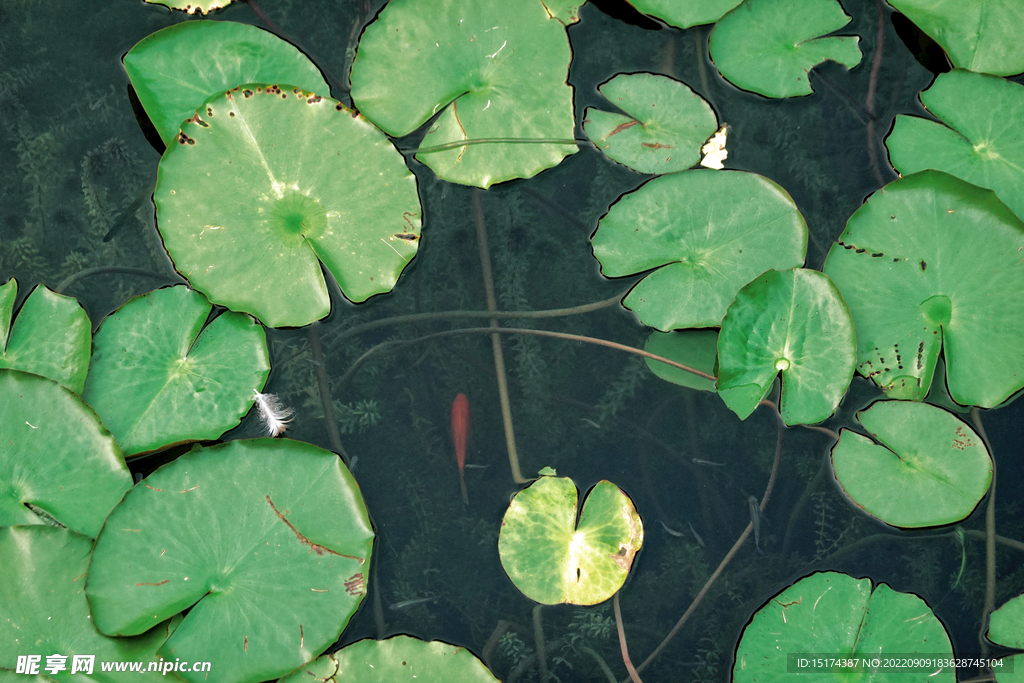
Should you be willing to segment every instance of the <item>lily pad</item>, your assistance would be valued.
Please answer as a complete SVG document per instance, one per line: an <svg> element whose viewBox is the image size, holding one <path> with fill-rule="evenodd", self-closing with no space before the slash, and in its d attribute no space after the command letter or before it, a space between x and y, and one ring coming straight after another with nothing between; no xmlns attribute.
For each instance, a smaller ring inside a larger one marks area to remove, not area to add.
<svg viewBox="0 0 1024 683"><path fill-rule="evenodd" d="M186 441L218 438L226 431L238 425L253 404L253 392L263 388L271 369L264 330L249 316L227 311L206 324L213 307L203 296L181 284L133 298L105 320L95 335L92 363L83 397L96 411L128 456Z"/></svg>
<svg viewBox="0 0 1024 683"><path fill-rule="evenodd" d="M783 272L768 271L741 289L723 321L718 341L719 357L718 391L724 402L742 419L746 419L770 390L777 373L783 377L780 414L787 425L817 423L832 415L849 386L856 362L855 331L849 310L838 290L828 277L814 270L796 269Z"/></svg>
<svg viewBox="0 0 1024 683"><path fill-rule="evenodd" d="M823 270L836 283L850 307L857 331L858 372L874 381L891 398L922 400L928 393L940 349L944 345L948 388L952 399L963 405L994 407L1024 386L1024 357L1019 350L1024 331L1024 271L1019 267L1024 241L1024 223L990 192L938 171L925 171L895 181L873 195L850 219L845 230L828 254Z"/></svg>
<svg viewBox="0 0 1024 683"><path fill-rule="evenodd" d="M1024 595L1017 595L992 612L989 623L987 638L994 643L1020 650L1024 648Z"/></svg>
<svg viewBox="0 0 1024 683"><path fill-rule="evenodd" d="M584 605L596 604L612 597L625 581L635 556L643 544L642 522L630 498L611 482L601 481L591 490L584 503L577 522L578 491L570 478L543 477L515 495L503 518L498 545L502 566L516 587L531 599L544 604L566 603Z"/></svg>
<svg viewBox="0 0 1024 683"><path fill-rule="evenodd" d="M213 302L252 314L271 327L306 325L330 313L330 301L320 262L333 274L345 296L356 303L391 289L418 249L421 213L414 177L387 138L363 118L337 102L291 87L248 85L212 97L183 128L178 139L161 159L155 194L159 230L178 271Z"/></svg>
<svg viewBox="0 0 1024 683"><path fill-rule="evenodd" d="M566 156L575 153L572 89L566 82L571 53L565 29L560 21L550 18L541 0L505 0L496 3L471 0L396 0L389 3L363 33L351 73L352 97L361 114L394 137L406 136L441 111L423 139L416 158L450 182L482 187L516 178L528 178L559 163Z"/></svg>
<svg viewBox="0 0 1024 683"><path fill-rule="evenodd" d="M299 670L280 680L279 683L306 683L312 679L324 683L378 683L383 680L392 683L448 683L454 681L461 683L495 683L498 679L467 649L439 641L424 641L410 636L400 635L383 640L363 639L329 655L325 655Z"/></svg>
<svg viewBox="0 0 1024 683"><path fill-rule="evenodd" d="M644 350L670 359L709 374L714 375L716 369L718 332L714 330L680 330L666 333L655 331L649 336L644 346ZM656 376L673 383L704 391L716 391L715 382L688 372L649 358L645 360L648 367Z"/></svg>
<svg viewBox="0 0 1024 683"><path fill-rule="evenodd" d="M700 161L702 146L718 128L717 119L709 104L683 83L661 75L643 73L639 74L620 74L599 86L601 94L629 116L587 108L583 124L584 130L593 143L610 158L640 173L659 174L676 172L692 167Z"/></svg>
<svg viewBox="0 0 1024 683"><path fill-rule="evenodd" d="M931 168L943 171L975 185L991 189L1020 217L1024 219L1024 135L1024 86L998 77L958 70L937 76L931 87L921 93L920 99L930 112L941 119L943 123L905 115L898 115L893 129L886 142L892 164L903 176Z"/></svg>
<svg viewBox="0 0 1024 683"><path fill-rule="evenodd" d="M737 682L780 683L793 680L795 674L805 674L800 679L816 681L847 680L840 672L848 672L850 680L894 681L911 679L935 681L942 683L956 683L956 668L948 667L938 670L929 664L936 658L952 659L953 651L947 632L925 602L917 595L897 592L884 583L873 586L869 578L857 579L837 572L822 572L806 577L777 594L756 612L742 633L731 678ZM886 657L910 657L919 652L926 663L921 669L893 669L883 667ZM848 669L843 667L843 660L880 660L876 668ZM809 662L801 665L801 658Z"/></svg>
<svg viewBox="0 0 1024 683"><path fill-rule="evenodd" d="M123 58L124 67L140 101L167 148L171 148L181 127L211 95L245 83L289 83L327 96L330 91L318 68L292 45L269 32L254 26L234 22L201 20L179 23L151 34L134 46Z"/></svg>
<svg viewBox="0 0 1024 683"><path fill-rule="evenodd" d="M808 95L813 92L807 74L817 65L827 60L835 61L851 69L862 60L857 36L824 36L845 26L851 19L836 0L747 0L727 14L715 25L709 40L709 51L711 58L723 76L737 87L774 98Z"/></svg>
<svg viewBox="0 0 1024 683"><path fill-rule="evenodd" d="M83 680L118 683L126 679L124 672L103 672L100 663L119 662L142 662L142 671L132 673L131 679L154 683L168 680L164 673L146 671L149 662L159 662L156 651L169 634L172 624L165 620L144 634L133 638L110 638L99 633L93 625L84 590L84 576L88 570L93 540L67 529L38 526L0 527L0 557L4 558L4 571L0 573L0 601L4 606L4 618L0 620L0 642L6 643L3 665L14 666L15 656L39 656L38 674L51 673L56 680ZM62 669L47 671L47 658L56 654L67 656ZM76 667L88 662L75 656L91 655L95 658L88 676ZM21 675L17 680L34 680Z"/></svg>
<svg viewBox="0 0 1024 683"><path fill-rule="evenodd" d="M1018 0L973 0L966 2L959 0L892 0L888 3L905 15L944 49L954 66L978 72L1007 76L1024 72L1024 49L1020 37L1024 31L1024 14Z"/></svg>
<svg viewBox="0 0 1024 683"><path fill-rule="evenodd" d="M623 196L600 221L592 240L594 252L606 277L619 277L656 269L636 285L623 302L624 306L635 311L643 323L664 331L678 328L717 327L741 287L768 269L784 270L802 265L806 253L807 227L793 200L779 185L758 175L744 172L700 169L654 178L634 192Z"/></svg>
<svg viewBox="0 0 1024 683"><path fill-rule="evenodd" d="M102 425L94 412L76 395L52 380L14 370L0 370L0 431L4 436L4 447L0 452L0 526L46 523L25 504L31 504L68 528L93 538L98 534L105 518L132 485L132 479L116 442Z"/></svg>
<svg viewBox="0 0 1024 683"><path fill-rule="evenodd" d="M926 404L901 401L881 401L858 413L858 421L883 445L876 445L868 438L846 429L842 429L840 439L832 451L833 466L840 485L854 503L870 514L893 526L908 528L928 527L956 523L970 515L986 493L991 483L993 463L982 439L965 423L954 415L940 408Z"/></svg>
<svg viewBox="0 0 1024 683"><path fill-rule="evenodd" d="M288 440L260 439L232 442L206 449L198 448L159 469L130 491L112 514L96 542L86 586L96 628L109 635L135 635L190 606L190 612L158 652L166 660L216 662L215 679L224 683L261 681L284 675L314 658L336 640L364 596L373 534L359 487L338 456L308 444ZM189 682L206 681L210 673L179 671L178 676Z"/></svg>
<svg viewBox="0 0 1024 683"><path fill-rule="evenodd" d="M17 292L17 282L12 278L0 288L0 368L13 368L53 379L77 394L82 393L88 368L91 339L91 326L88 316L76 299L57 294L42 285L36 286L23 303L15 323L10 324Z"/></svg>
<svg viewBox="0 0 1024 683"><path fill-rule="evenodd" d="M650 16L654 16L668 24L680 28L688 28L699 25L715 23L731 10L742 2L742 0L688 0L684 3L677 0L631 0L630 4L639 11Z"/></svg>

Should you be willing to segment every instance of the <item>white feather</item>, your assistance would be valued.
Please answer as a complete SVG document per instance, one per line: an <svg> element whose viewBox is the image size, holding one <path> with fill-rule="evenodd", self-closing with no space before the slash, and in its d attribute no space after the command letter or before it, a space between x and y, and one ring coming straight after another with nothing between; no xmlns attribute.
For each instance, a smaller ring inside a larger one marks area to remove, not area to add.
<svg viewBox="0 0 1024 683"><path fill-rule="evenodd" d="M271 437L276 437L285 431L295 410L289 407L283 407L275 394L263 394L254 390L254 396L261 420Z"/></svg>

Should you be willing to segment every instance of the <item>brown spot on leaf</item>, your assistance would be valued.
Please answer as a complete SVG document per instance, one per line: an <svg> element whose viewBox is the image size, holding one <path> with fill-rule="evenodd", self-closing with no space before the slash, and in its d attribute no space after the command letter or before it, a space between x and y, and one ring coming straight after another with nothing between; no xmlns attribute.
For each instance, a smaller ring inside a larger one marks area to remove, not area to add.
<svg viewBox="0 0 1024 683"><path fill-rule="evenodd" d="M169 580L165 580L157 583L150 583L146 582L133 584L136 586L158 586L163 585L169 583Z"/></svg>
<svg viewBox="0 0 1024 683"><path fill-rule="evenodd" d="M342 557L355 560L362 564L364 563L364 559L359 557L342 554L320 545L312 542L296 529L276 507L272 501L270 495L266 494L266 500L276 514L288 527L296 536L301 544L307 545L310 549L310 552L314 552L318 555L322 556L328 553Z"/></svg>

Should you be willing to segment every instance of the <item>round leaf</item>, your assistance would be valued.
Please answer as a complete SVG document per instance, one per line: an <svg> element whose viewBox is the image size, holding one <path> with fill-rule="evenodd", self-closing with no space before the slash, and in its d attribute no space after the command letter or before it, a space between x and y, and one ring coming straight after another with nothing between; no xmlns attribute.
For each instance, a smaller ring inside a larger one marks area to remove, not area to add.
<svg viewBox="0 0 1024 683"><path fill-rule="evenodd" d="M234 2L236 0L144 0L150 4L156 4L161 5L173 10L180 10L190 14L199 14L204 15L210 12L224 7Z"/></svg>
<svg viewBox="0 0 1024 683"><path fill-rule="evenodd" d="M803 265L807 242L807 227L794 202L780 186L758 175L735 171L696 170L654 178L634 192L623 196L601 220L592 240L594 252L605 276L616 278L657 268L632 290L622 305L635 311L643 323L665 331L677 328L718 326L740 287L770 268L782 270Z"/></svg>
<svg viewBox="0 0 1024 683"><path fill-rule="evenodd" d="M699 25L715 23L736 6L743 0L689 0L682 2L675 0L633 0L629 3L645 14L656 17L670 25L680 28L688 28Z"/></svg>
<svg viewBox="0 0 1024 683"><path fill-rule="evenodd" d="M718 340L719 360L718 391L724 402L742 419L747 418L772 387L776 374L782 373L783 383L780 411L786 425L817 423L833 414L849 385L856 361L855 333L849 310L835 285L821 273L804 268L782 272L768 271L741 289L723 321Z"/></svg>
<svg viewBox="0 0 1024 683"><path fill-rule="evenodd" d="M17 292L17 283L13 278L0 287L0 368L13 368L53 379L77 394L82 393L88 368L91 337L91 326L88 316L76 299L57 294L42 285L37 286L24 301L15 323L11 325L13 306Z"/></svg>
<svg viewBox="0 0 1024 683"><path fill-rule="evenodd" d="M591 108L587 110L583 125L585 132L598 148L612 159L640 173L661 174L685 170L699 162L702 144L718 129L717 118L708 103L683 83L661 75L643 73L639 74L620 74L598 87L601 94L629 116Z"/></svg>
<svg viewBox="0 0 1024 683"><path fill-rule="evenodd" d="M857 36L824 36L845 26L851 19L836 0L747 0L719 20L709 38L709 52L712 60L725 78L742 89L777 98L807 95L813 92L807 75L814 66L831 59L851 69L861 61Z"/></svg>
<svg viewBox="0 0 1024 683"><path fill-rule="evenodd" d="M346 297L357 303L393 288L399 275L417 252L421 215L415 179L385 136L364 119L333 100L288 87L250 85L219 94L202 106L161 159L155 194L159 230L178 271L215 303L253 314L268 326L303 326L329 314L330 301L319 261L333 274Z"/></svg>
<svg viewBox="0 0 1024 683"><path fill-rule="evenodd" d="M288 83L322 94L330 92L318 68L292 45L269 32L254 26L232 22L203 20L179 23L151 34L134 46L123 58L125 69L140 101L168 149L177 138L181 125L213 94L247 82Z"/></svg>
<svg viewBox="0 0 1024 683"><path fill-rule="evenodd" d="M313 678L324 683L401 683L405 682L428 683L493 683L497 680L469 650L439 641L425 641L405 635L400 635L383 640L365 639L349 645L333 654L324 656L279 681L279 683L306 683Z"/></svg>
<svg viewBox="0 0 1024 683"><path fill-rule="evenodd" d="M1020 595L1009 600L991 614L987 636L992 642L1008 647L1019 649L1024 649L1024 595Z"/></svg>
<svg viewBox="0 0 1024 683"><path fill-rule="evenodd" d="M883 659L887 656L902 656L920 653L929 657L953 658L953 650L947 632L926 603L917 595L896 592L883 582L872 588L871 579L855 579L842 573L822 572L802 579L773 597L754 616L743 632L737 650L732 680L738 683L780 683L794 680L794 673L806 674L799 679L817 681L848 680L832 668L797 669L800 654L829 658ZM852 674L849 680L896 681L914 679L908 670L897 669L892 677L885 677L889 670L880 667L874 675ZM925 671L916 671L919 680L956 683L955 667L936 671L932 667Z"/></svg>
<svg viewBox="0 0 1024 683"><path fill-rule="evenodd" d="M336 639L364 596L373 532L356 482L337 455L310 445L288 440L258 439L232 442L207 449L198 448L156 471L126 495L97 539L86 587L96 628L107 634L133 635L193 604L189 614L158 652L165 660L216 661L216 680L224 682L261 681L284 674L312 659ZM206 681L209 673L178 673L186 681Z"/></svg>
<svg viewBox="0 0 1024 683"><path fill-rule="evenodd" d="M116 442L101 424L95 413L76 395L52 380L14 370L0 370L0 431L4 436L4 447L0 451L0 526L20 524L43 524L43 520L25 506L29 502L68 528L94 538L98 534L105 518L132 485L132 479Z"/></svg>
<svg viewBox="0 0 1024 683"><path fill-rule="evenodd" d="M81 672L70 679L118 683L126 679L124 673L102 671L100 664L110 662L159 662L155 652L167 637L170 626L169 622L157 623L146 634L133 638L110 638L99 633L93 625L83 586L92 548L92 540L67 529L38 526L0 528L0 555L4 562L4 571L0 573L0 604L4 604L4 618L0 620L0 641L5 644L4 666L14 666L15 655L41 655L40 673L44 672L48 656L56 654L67 655L66 670L56 676L57 680L67 680L74 664L72 655L95 655L91 675L86 678ZM147 664L143 663L142 671L132 673L131 680L155 682L169 680L160 672L146 672ZM17 680L36 680L21 676Z"/></svg>
<svg viewBox="0 0 1024 683"><path fill-rule="evenodd" d="M512 581L527 597L544 604L567 603L585 605L596 604L610 598L624 583L636 553L643 544L643 530L640 518L628 496L608 481L601 481L593 488L585 501L577 525L576 521L578 492L571 479L543 475L538 481L516 494L505 513L499 537L499 554L503 566Z"/></svg>
<svg viewBox="0 0 1024 683"><path fill-rule="evenodd" d="M1024 356L1019 351L1024 332L1024 271L1019 266L1024 240L1024 224L992 193L938 171L924 171L890 183L871 197L852 217L826 259L823 270L836 283L849 305L857 331L858 372L872 379L891 398L921 400L928 393L940 347L944 344L948 387L951 397L960 404L994 407L1024 386Z"/></svg>
<svg viewBox="0 0 1024 683"><path fill-rule="evenodd" d="M227 430L238 425L253 403L253 391L264 388L270 368L264 330L248 316L227 311L206 325L212 306L204 297L181 284L133 298L105 320L95 335L92 363L83 397L97 412L128 456L185 441L219 438Z"/></svg>
<svg viewBox="0 0 1024 683"><path fill-rule="evenodd" d="M655 331L648 337L644 350L667 358L712 375L714 374L717 357L717 348L718 332L714 330L683 330L666 333ZM704 391L716 391L715 382L652 359L645 359L650 370L659 377L673 383Z"/></svg>
<svg viewBox="0 0 1024 683"><path fill-rule="evenodd" d="M890 4L906 16L945 50L954 66L1007 77L1024 71L1024 45L1019 38L1024 31L1024 19L1019 0L973 0L966 2L959 0L888 0Z"/></svg>
<svg viewBox="0 0 1024 683"><path fill-rule="evenodd" d="M927 404L897 401L882 401L858 413L859 422L883 445L875 445L868 438L844 429L832 453L834 471L840 485L855 504L889 524L900 527L917 528L956 523L968 517L988 490L992 476L992 460L980 437L962 420L942 409Z"/></svg>
<svg viewBox="0 0 1024 683"><path fill-rule="evenodd" d="M928 169L942 170L973 184L991 189L1020 217L1024 217L1024 137L1019 133L1024 127L1024 86L997 77L958 70L938 76L931 87L920 95L922 103L946 124L900 114L886 143L893 166L904 176Z"/></svg>
<svg viewBox="0 0 1024 683"><path fill-rule="evenodd" d="M455 143L455 148L418 153L416 157L446 181L482 187L516 178L529 178L575 152L572 88L565 82L571 54L564 26L550 16L539 0L504 0L500 2L480 2L476 0L396 0L389 3L362 35L351 73L352 99L362 114L392 136L405 136L442 111L420 144L422 149ZM486 141L479 144L459 145L465 140Z"/></svg>

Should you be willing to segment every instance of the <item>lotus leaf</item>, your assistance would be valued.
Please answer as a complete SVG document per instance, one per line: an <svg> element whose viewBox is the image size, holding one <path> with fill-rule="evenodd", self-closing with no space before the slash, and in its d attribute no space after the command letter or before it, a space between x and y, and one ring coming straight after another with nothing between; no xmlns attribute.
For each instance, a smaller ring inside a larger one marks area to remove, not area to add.
<svg viewBox="0 0 1024 683"><path fill-rule="evenodd" d="M68 528L93 538L98 534L105 518L132 485L132 480L118 445L93 412L78 396L50 379L4 368L0 373L0 431L4 436L5 447L0 451L0 526L44 523L43 519L25 505L31 504Z"/></svg>
<svg viewBox="0 0 1024 683"><path fill-rule="evenodd" d="M76 300L53 292L44 286L38 285L25 300L13 325L11 321L18 284L13 278L0 287L0 368L11 368L51 378L77 394L82 393L88 368L91 337L90 322L85 312Z"/></svg>
<svg viewBox="0 0 1024 683"><path fill-rule="evenodd" d="M429 166L443 180L485 188L510 179L531 177L575 152L572 88L565 82L571 53L563 24L551 18L541 0L393 0L364 31L351 73L353 101L363 115L391 136L406 136L441 111L423 139L417 159ZM434 152L425 149L453 145Z"/></svg>
<svg viewBox="0 0 1024 683"><path fill-rule="evenodd" d="M670 25L680 28L688 28L699 25L715 23L743 0L689 0L683 3L676 0L632 0L631 4L639 11L658 18Z"/></svg>
<svg viewBox="0 0 1024 683"><path fill-rule="evenodd" d="M306 325L329 314L331 304L320 263L335 277L345 296L356 303L391 289L418 249L421 214L415 179L386 137L366 120L333 100L291 87L247 85L213 96L181 130L179 138L161 158L155 196L159 231L178 271L213 302L253 315L270 327Z"/></svg>
<svg viewBox="0 0 1024 683"><path fill-rule="evenodd" d="M619 199L602 219L592 239L594 252L606 277L621 277L657 268L631 290L622 305L635 311L643 323L664 331L679 328L718 326L740 287L770 268L782 270L802 266L807 246L807 226L793 201L781 187L766 178L750 173L701 169L654 178L634 192Z"/></svg>
<svg viewBox="0 0 1024 683"><path fill-rule="evenodd" d="M944 345L949 396L962 405L996 406L1024 386L1024 356L1019 351L1024 332L1024 272L1018 267L1024 245L1024 223L990 192L938 171L924 171L895 181L873 195L849 220L846 228L827 256L823 270L836 283L850 307L857 333L858 372L874 381L891 398L922 400L928 393L940 349Z"/></svg>
<svg viewBox="0 0 1024 683"><path fill-rule="evenodd" d="M203 296L181 284L134 298L105 319L95 336L92 362L83 397L98 413L128 456L187 441L217 438L240 422L253 404L253 391L264 388L270 369L265 332L250 316L227 311L207 323L213 306Z"/></svg>
<svg viewBox="0 0 1024 683"><path fill-rule="evenodd" d="M317 656L337 638L365 595L373 532L356 482L337 455L310 445L290 440L258 439L196 449L157 470L132 490L112 513L96 543L86 585L95 627L109 635L134 635L191 606L186 618L158 652L166 660L217 662L216 680L226 683L262 681L285 674ZM207 681L208 672L178 672L179 677L191 682Z"/></svg>

